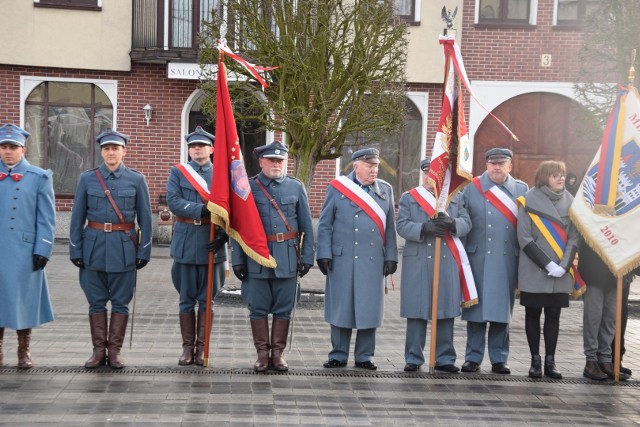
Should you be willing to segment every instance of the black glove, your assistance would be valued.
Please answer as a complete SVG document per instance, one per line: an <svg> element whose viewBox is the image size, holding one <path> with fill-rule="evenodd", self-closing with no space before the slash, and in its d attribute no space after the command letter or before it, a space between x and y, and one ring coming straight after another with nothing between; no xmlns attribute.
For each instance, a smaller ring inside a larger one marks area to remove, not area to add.
<svg viewBox="0 0 640 427"><path fill-rule="evenodd" d="M247 266L244 264L239 264L241 265L237 265L233 266L233 271L235 276L242 282L243 282L247 279L248 275Z"/></svg>
<svg viewBox="0 0 640 427"><path fill-rule="evenodd" d="M208 243L207 248L208 252L217 252L228 242L229 238L227 234L221 228L217 228L214 236L213 240Z"/></svg>
<svg viewBox="0 0 640 427"><path fill-rule="evenodd" d="M136 264L135 262L136 270L138 270L143 268L148 264L148 260L141 259L137 258L139 259L136 259Z"/></svg>
<svg viewBox="0 0 640 427"><path fill-rule="evenodd" d="M40 255L33 255L33 271L35 271L43 269L46 265L48 261L48 259Z"/></svg>
<svg viewBox="0 0 640 427"><path fill-rule="evenodd" d="M71 261L76 267L80 268L84 268L84 263L82 258L73 258L75 259L71 259Z"/></svg>
<svg viewBox="0 0 640 427"><path fill-rule="evenodd" d="M451 233L449 234L454 234L456 230L456 228L455 221L449 216L442 212L438 214L438 221Z"/></svg>
<svg viewBox="0 0 640 427"><path fill-rule="evenodd" d="M383 272L384 276L387 276L396 272L398 263L395 261L385 261L384 263Z"/></svg>
<svg viewBox="0 0 640 427"><path fill-rule="evenodd" d="M317 259L317 263L320 270L325 277L332 268L332 260L330 259Z"/></svg>
<svg viewBox="0 0 640 427"><path fill-rule="evenodd" d="M298 265L298 273L299 277L302 277L306 275L309 271L312 266L311 264L302 263Z"/></svg>
<svg viewBox="0 0 640 427"><path fill-rule="evenodd" d="M434 235L440 237L444 236L447 229L445 225L437 218L431 219L427 222L422 224L421 237L423 239L430 235Z"/></svg>
<svg viewBox="0 0 640 427"><path fill-rule="evenodd" d="M207 208L207 204L203 205L201 213L201 218L210 218L211 214L211 213Z"/></svg>

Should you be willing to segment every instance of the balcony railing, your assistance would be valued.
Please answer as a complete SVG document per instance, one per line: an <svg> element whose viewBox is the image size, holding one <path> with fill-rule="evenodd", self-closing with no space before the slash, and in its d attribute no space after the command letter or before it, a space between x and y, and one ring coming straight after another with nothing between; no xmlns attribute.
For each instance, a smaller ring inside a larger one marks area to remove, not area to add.
<svg viewBox="0 0 640 427"><path fill-rule="evenodd" d="M202 21L209 19L211 10L219 6L219 0L133 0L132 44L131 61L163 63L171 61L178 61L193 62L198 60L198 34Z"/></svg>

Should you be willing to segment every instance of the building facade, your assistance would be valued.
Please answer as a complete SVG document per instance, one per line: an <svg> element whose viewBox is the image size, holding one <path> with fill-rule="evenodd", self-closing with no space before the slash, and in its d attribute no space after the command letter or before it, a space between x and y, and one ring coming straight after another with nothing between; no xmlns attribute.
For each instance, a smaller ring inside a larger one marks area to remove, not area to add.
<svg viewBox="0 0 640 427"><path fill-rule="evenodd" d="M165 210L165 188L170 166L186 160L187 154L181 137L200 125L214 130L202 109L203 95L199 88L198 29L212 8L222 7L218 0L5 0L0 36L0 88L0 122L14 122L31 132L26 155L30 162L53 170L58 216L57 238L68 238L68 221L78 174L99 164L101 160L93 137L109 126L131 136L124 163L147 175L154 210L157 214ZM445 2L448 10L459 9L454 23L470 81L482 102L497 113L520 138L520 143L512 141L497 128L478 104L468 100L470 134L476 138L476 170L485 168L481 155L489 146L509 146L516 153L514 173L526 176L543 158L559 158L567 161L571 170L582 173L593 156L592 143L576 138L570 122L577 106L572 89L576 69L575 56L581 41L580 19L570 20L575 7L578 19L591 7L592 0L458 0ZM418 162L430 153L439 117L443 74L442 51L437 39L444 25L439 14L443 5L429 0L396 0L397 14L409 22L409 49L407 69L407 104L409 113L403 130L386 141L382 149L388 167L380 176L391 182L397 195L419 183ZM318 163L313 184L309 190L312 215L318 217L328 182L344 171L340 159ZM249 174L258 170L251 149L281 136L255 130L253 123L239 123L240 137ZM157 217L156 240L166 242L170 237L171 221ZM584 162L573 151L588 146Z"/></svg>

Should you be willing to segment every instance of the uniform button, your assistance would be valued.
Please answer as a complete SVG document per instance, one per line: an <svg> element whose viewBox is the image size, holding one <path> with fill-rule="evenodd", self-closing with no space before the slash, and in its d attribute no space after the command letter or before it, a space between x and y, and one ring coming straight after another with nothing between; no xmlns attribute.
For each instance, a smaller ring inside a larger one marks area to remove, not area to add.
<svg viewBox="0 0 640 427"><path fill-rule="evenodd" d="M491 214L493 212L491 211L487 211L487 214Z"/></svg>
<svg viewBox="0 0 640 427"><path fill-rule="evenodd" d="M428 246L432 246L432 244L430 243L428 243Z"/></svg>
<svg viewBox="0 0 640 427"><path fill-rule="evenodd" d="M353 243L356 245L358 245L358 242Z"/></svg>
<svg viewBox="0 0 640 427"><path fill-rule="evenodd" d="M429 255L428 258L429 259L431 259L433 257Z"/></svg>
<svg viewBox="0 0 640 427"><path fill-rule="evenodd" d="M446 255L443 255L442 257L443 259L446 258Z"/></svg>
<svg viewBox="0 0 640 427"><path fill-rule="evenodd" d="M487 251L488 254L491 254L491 251Z"/></svg>
<svg viewBox="0 0 640 427"><path fill-rule="evenodd" d="M273 228L276 229L277 227L278 226L274 225Z"/></svg>
<svg viewBox="0 0 640 427"><path fill-rule="evenodd" d="M357 255L353 258L358 259L358 256Z"/></svg>
<svg viewBox="0 0 640 427"><path fill-rule="evenodd" d="M373 246L375 244L372 242L371 241L370 246Z"/></svg>
<svg viewBox="0 0 640 427"><path fill-rule="evenodd" d="M358 215L357 214L353 217L358 218Z"/></svg>
<svg viewBox="0 0 640 427"><path fill-rule="evenodd" d="M374 232L376 230L372 228L371 231Z"/></svg>
<svg viewBox="0 0 640 427"><path fill-rule="evenodd" d="M444 246L447 246L447 244L445 240L443 243Z"/></svg>
<svg viewBox="0 0 640 427"><path fill-rule="evenodd" d="M373 260L375 258L371 257L370 256L370 260Z"/></svg>
<svg viewBox="0 0 640 427"><path fill-rule="evenodd" d="M489 241L493 240L489 237L488 240Z"/></svg>
<svg viewBox="0 0 640 427"><path fill-rule="evenodd" d="M358 231L357 227L354 231L358 232L356 231Z"/></svg>
<svg viewBox="0 0 640 427"><path fill-rule="evenodd" d="M488 224L488 228L491 228L493 226L490 224Z"/></svg>

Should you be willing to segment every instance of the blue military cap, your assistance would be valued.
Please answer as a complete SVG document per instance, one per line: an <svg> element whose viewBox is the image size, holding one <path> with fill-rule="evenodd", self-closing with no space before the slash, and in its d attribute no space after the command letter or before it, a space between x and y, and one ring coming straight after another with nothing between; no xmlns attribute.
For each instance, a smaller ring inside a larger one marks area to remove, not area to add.
<svg viewBox="0 0 640 427"><path fill-rule="evenodd" d="M513 156L513 152L506 148L492 148L485 153L485 158L488 163L500 163L508 160L512 160Z"/></svg>
<svg viewBox="0 0 640 427"><path fill-rule="evenodd" d="M97 136L96 140L101 147L105 145L117 145L126 146L129 140L129 136L118 132L110 128L108 128Z"/></svg>
<svg viewBox="0 0 640 427"><path fill-rule="evenodd" d="M352 155L352 161L364 161L369 163L380 164L379 155L379 150L375 148L364 148L354 152Z"/></svg>
<svg viewBox="0 0 640 427"><path fill-rule="evenodd" d="M30 133L13 124L6 124L0 128L0 144L9 144L16 145L21 147L25 147L26 140L30 135Z"/></svg>
<svg viewBox="0 0 640 427"><path fill-rule="evenodd" d="M425 172L428 172L430 165L430 159L426 158L426 159L421 160L420 165L420 169Z"/></svg>
<svg viewBox="0 0 640 427"><path fill-rule="evenodd" d="M188 145L197 143L212 146L215 139L214 135L205 131L201 126L197 126L194 132L189 134L184 137Z"/></svg>
<svg viewBox="0 0 640 427"><path fill-rule="evenodd" d="M279 141L274 141L272 143L254 148L254 153L257 158L264 158L283 159L281 160L287 159L288 148L284 144Z"/></svg>

